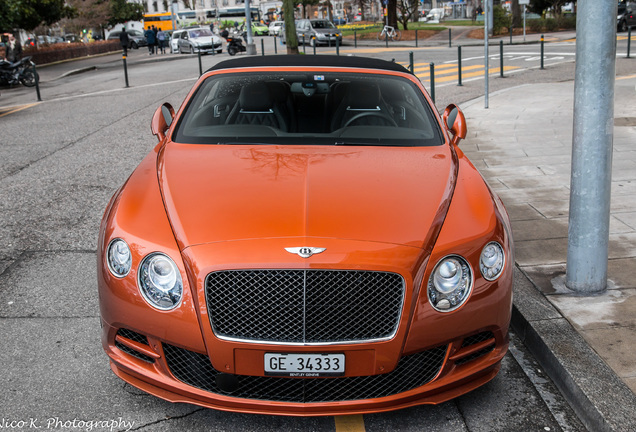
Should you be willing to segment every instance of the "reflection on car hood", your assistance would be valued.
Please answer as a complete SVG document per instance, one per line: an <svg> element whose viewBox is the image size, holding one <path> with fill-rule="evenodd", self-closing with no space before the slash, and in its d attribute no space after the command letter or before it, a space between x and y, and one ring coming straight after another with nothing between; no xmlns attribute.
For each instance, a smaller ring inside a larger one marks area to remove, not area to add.
<svg viewBox="0 0 636 432"><path fill-rule="evenodd" d="M245 239L293 237L316 237L359 240L424 247L443 220L452 191L453 163L448 146L412 148L365 147L202 145L168 143L158 162L160 182L168 215L181 248L198 244Z"/></svg>
<svg viewBox="0 0 636 432"><path fill-rule="evenodd" d="M313 30L317 33L330 34L340 33L338 32L340 31L336 28L318 28Z"/></svg>
<svg viewBox="0 0 636 432"><path fill-rule="evenodd" d="M221 40L216 36L201 36L203 37L191 38L191 40L199 44L206 44L217 43Z"/></svg>

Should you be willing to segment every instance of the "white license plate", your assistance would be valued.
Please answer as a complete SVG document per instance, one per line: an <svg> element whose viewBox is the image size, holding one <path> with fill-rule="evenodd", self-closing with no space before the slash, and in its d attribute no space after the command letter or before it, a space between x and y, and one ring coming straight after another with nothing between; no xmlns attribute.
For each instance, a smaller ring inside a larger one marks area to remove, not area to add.
<svg viewBox="0 0 636 432"><path fill-rule="evenodd" d="M265 353L264 360L264 367L265 375L274 376L305 377L340 376L344 375L345 369L345 354L295 354L273 353Z"/></svg>

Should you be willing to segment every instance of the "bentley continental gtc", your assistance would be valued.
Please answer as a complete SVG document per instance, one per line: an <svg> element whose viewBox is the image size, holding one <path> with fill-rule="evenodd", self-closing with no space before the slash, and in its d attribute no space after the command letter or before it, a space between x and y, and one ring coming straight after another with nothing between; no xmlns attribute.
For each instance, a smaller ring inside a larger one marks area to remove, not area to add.
<svg viewBox="0 0 636 432"><path fill-rule="evenodd" d="M466 118L457 106L449 105L441 116L418 78L399 64L369 58L322 56L253 56L220 62L202 75L176 111L166 102L155 111L150 127L159 142L111 199L100 227L97 268L103 345L115 374L128 383L165 400L236 412L293 415L326 415L379 412L423 404L438 404L470 391L494 378L508 349L514 256L509 220L502 203L461 150L460 142L467 134Z"/></svg>

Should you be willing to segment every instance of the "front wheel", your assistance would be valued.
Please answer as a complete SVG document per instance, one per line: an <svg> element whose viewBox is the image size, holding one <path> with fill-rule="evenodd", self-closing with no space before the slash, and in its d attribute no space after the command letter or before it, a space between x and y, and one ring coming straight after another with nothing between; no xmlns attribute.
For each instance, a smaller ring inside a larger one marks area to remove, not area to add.
<svg viewBox="0 0 636 432"><path fill-rule="evenodd" d="M234 56L237 52L236 48L232 46L231 46L227 48L227 51L230 56Z"/></svg>
<svg viewBox="0 0 636 432"><path fill-rule="evenodd" d="M137 49L139 48L137 43L136 42L132 42L131 47L133 49Z"/></svg>
<svg viewBox="0 0 636 432"><path fill-rule="evenodd" d="M386 34L384 30L383 30L378 34L377 39L379 41L383 41L385 40L385 36Z"/></svg>
<svg viewBox="0 0 636 432"><path fill-rule="evenodd" d="M625 32L627 31L627 27L626 20L624 20L619 23L618 31L621 32Z"/></svg>
<svg viewBox="0 0 636 432"><path fill-rule="evenodd" d="M34 73L33 69L32 68L28 68L22 72L19 79L21 83L25 86L30 87L32 87L36 85L36 76L37 72ZM39 75L37 75L38 77L39 79Z"/></svg>
<svg viewBox="0 0 636 432"><path fill-rule="evenodd" d="M401 32L399 30L395 29L394 32L392 39L395 41L399 41L401 38Z"/></svg>

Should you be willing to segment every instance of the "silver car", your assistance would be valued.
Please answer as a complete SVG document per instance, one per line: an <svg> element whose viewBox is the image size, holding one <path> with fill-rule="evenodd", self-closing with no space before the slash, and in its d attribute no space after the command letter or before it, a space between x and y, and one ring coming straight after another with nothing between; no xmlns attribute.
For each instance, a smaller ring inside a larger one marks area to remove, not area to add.
<svg viewBox="0 0 636 432"><path fill-rule="evenodd" d="M220 38L212 33L209 28L194 28L192 29L187 29L178 35L177 45L178 45L178 53L196 53L194 52L209 53L215 51L218 53L222 53L222 42Z"/></svg>
<svg viewBox="0 0 636 432"><path fill-rule="evenodd" d="M296 21L296 29L300 45L302 43L303 35L306 42L311 46L325 44L336 45L336 39L341 46L342 42L342 32L332 23L325 19L304 19Z"/></svg>

